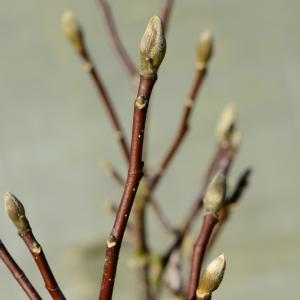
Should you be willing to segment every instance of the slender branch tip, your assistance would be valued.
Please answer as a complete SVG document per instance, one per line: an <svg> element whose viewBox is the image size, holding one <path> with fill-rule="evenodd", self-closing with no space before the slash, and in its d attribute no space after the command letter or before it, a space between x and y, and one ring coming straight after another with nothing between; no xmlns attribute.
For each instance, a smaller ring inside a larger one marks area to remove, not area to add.
<svg viewBox="0 0 300 300"><path fill-rule="evenodd" d="M213 36L211 32L207 30L208 31L203 32L200 37L198 42L197 51L197 63L196 65L198 70L202 70L206 68L207 64L211 58L212 57L214 45L213 40Z"/></svg>
<svg viewBox="0 0 300 300"><path fill-rule="evenodd" d="M30 229L30 226L25 214L25 211L24 207L20 201L18 200L16 196L9 192L7 192L4 197L5 209L7 214L11 220L17 228L19 233L26 231Z"/></svg>
<svg viewBox="0 0 300 300"><path fill-rule="evenodd" d="M217 127L216 133L218 142L221 144L229 144L231 143L231 139L235 130L237 119L236 106L231 103L226 106L221 114Z"/></svg>
<svg viewBox="0 0 300 300"><path fill-rule="evenodd" d="M204 207L208 213L209 212L210 212L214 214L217 214L222 207L223 205L226 192L226 181L224 173L220 171L215 174L215 175L209 184L205 195L203 201Z"/></svg>
<svg viewBox="0 0 300 300"><path fill-rule="evenodd" d="M157 16L153 16L148 23L146 30L141 40L140 47L140 75L144 77L149 77L151 78L156 77L159 67L165 55L166 49L166 41L163 26L161 19Z"/></svg>
<svg viewBox="0 0 300 300"><path fill-rule="evenodd" d="M69 10L67 10L63 13L62 18L62 22L64 34L73 46L77 52L82 53L83 53L85 48L84 44L83 35L80 25L75 16L73 12Z"/></svg>
<svg viewBox="0 0 300 300"><path fill-rule="evenodd" d="M197 299L202 300L210 299L213 292L218 289L223 279L224 274L226 267L226 261L224 255L222 254L211 262L206 268L200 281L199 288L198 288L196 293L197 297Z"/></svg>

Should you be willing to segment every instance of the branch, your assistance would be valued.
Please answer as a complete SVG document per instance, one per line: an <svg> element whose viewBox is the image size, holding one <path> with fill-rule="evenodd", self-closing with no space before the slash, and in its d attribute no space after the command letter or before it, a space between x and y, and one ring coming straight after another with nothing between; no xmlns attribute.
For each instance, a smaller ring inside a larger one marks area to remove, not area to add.
<svg viewBox="0 0 300 300"><path fill-rule="evenodd" d="M209 248L210 250L213 246L218 237L222 231L231 214L232 208L232 206L238 202L241 198L241 197L245 190L248 185L249 178L251 174L252 170L249 168L243 172L238 181L233 191L230 195L225 198L224 205L219 214L219 222L217 226L215 228L210 241L209 244Z"/></svg>
<svg viewBox="0 0 300 300"><path fill-rule="evenodd" d="M5 193L5 207L7 214L18 230L19 236L23 239L40 271L45 283L45 286L51 296L55 300L65 300L65 298L57 283L51 270L48 263L42 248L37 241L34 236L28 220L25 214L25 210L22 204L14 195L10 193Z"/></svg>
<svg viewBox="0 0 300 300"><path fill-rule="evenodd" d="M112 13L111 12L110 6L106 0L100 0L98 1L102 10L105 21L109 34L110 37L115 50L124 66L129 76L134 80L137 78L137 70L134 64L127 53L127 52L119 36Z"/></svg>
<svg viewBox="0 0 300 300"><path fill-rule="evenodd" d="M1 240L0 241L0 257L9 270L26 294L30 300L42 300L42 299L34 288L29 280L10 254Z"/></svg>
<svg viewBox="0 0 300 300"><path fill-rule="evenodd" d="M164 0L163 6L162 9L161 18L164 26L165 32L167 32L169 23L170 15L174 4L174 0Z"/></svg>
<svg viewBox="0 0 300 300"><path fill-rule="evenodd" d="M206 212L202 226L201 231L197 240L194 246L189 282L187 296L188 300L196 300L196 292L199 282L200 274L203 261L206 250L212 233L215 226L218 222L218 218L217 215L221 208L222 208L226 192L226 186L224 174L220 172L215 175L208 187L204 200L204 204Z"/></svg>
<svg viewBox="0 0 300 300"><path fill-rule="evenodd" d="M212 35L208 32L204 32L201 36L199 41L197 57L196 70L196 74L194 82L189 97L186 101L181 122L179 129L171 146L164 157L157 172L153 176L150 181L149 187L151 191L156 187L160 180L162 176L165 172L177 152L185 137L189 129L189 125L191 113L195 103L197 96L207 72L207 65L211 57L213 49L213 44Z"/></svg>
<svg viewBox="0 0 300 300"><path fill-rule="evenodd" d="M66 36L70 41L73 46L80 56L83 61L86 70L89 74L97 89L100 96L109 116L111 122L115 131L117 140L119 142L121 149L126 161L129 161L129 149L128 144L126 140L125 135L120 122L107 91L99 74L95 67L84 40L83 32L80 26L72 12L66 11L63 15L63 28Z"/></svg>
<svg viewBox="0 0 300 300"><path fill-rule="evenodd" d="M109 300L112 298L114 283L117 267L119 254L124 234L135 196L140 181L143 175L143 164L142 159L144 134L147 110L152 90L157 78L157 71L164 57L166 48L161 21L158 17L153 17L150 21L141 42L140 51L141 64L140 71L140 83L134 107L134 111L130 158L129 169L124 191L113 228L111 233L107 240L107 246L100 293L99 300Z"/></svg>

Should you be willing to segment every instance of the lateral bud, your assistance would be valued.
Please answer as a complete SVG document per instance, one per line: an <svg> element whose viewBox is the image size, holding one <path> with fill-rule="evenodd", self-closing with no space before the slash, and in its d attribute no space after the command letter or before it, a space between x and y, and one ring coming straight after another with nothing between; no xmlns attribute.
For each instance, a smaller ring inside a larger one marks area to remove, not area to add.
<svg viewBox="0 0 300 300"><path fill-rule="evenodd" d="M200 281L199 287L196 292L197 299L200 300L206 300L211 299L211 296L214 291L217 290L221 283L223 279L224 274L226 267L226 261L224 255L222 254L211 262L206 268Z"/></svg>
<svg viewBox="0 0 300 300"><path fill-rule="evenodd" d="M30 226L26 216L24 207L20 201L11 193L7 192L5 195L4 199L5 205L5 209L7 214L11 220L17 228L19 233L21 233L30 229Z"/></svg>
<svg viewBox="0 0 300 300"><path fill-rule="evenodd" d="M65 35L70 42L72 44L76 51L82 54L84 51L85 46L84 45L83 34L80 26L75 16L72 11L68 10L63 13L62 17L62 21L63 29Z"/></svg>
<svg viewBox="0 0 300 300"><path fill-rule="evenodd" d="M207 190L203 200L203 204L206 211L215 214L217 214L221 208L222 208L226 192L226 182L224 174L222 171L218 171L212 179L207 188Z"/></svg>
<svg viewBox="0 0 300 300"><path fill-rule="evenodd" d="M140 76L151 78L156 77L159 67L165 55L166 49L166 43L164 31L163 26L161 19L157 16L153 16L150 20L148 24L145 32L141 40L140 45Z"/></svg>
<svg viewBox="0 0 300 300"><path fill-rule="evenodd" d="M216 134L218 142L223 145L231 144L233 135L234 131L235 133L237 118L236 113L236 109L235 105L231 103L226 106L222 113L217 126Z"/></svg>
<svg viewBox="0 0 300 300"><path fill-rule="evenodd" d="M212 55L213 51L213 36L211 32L210 31L206 31L201 34L201 35L198 42L197 51L197 59L196 68L199 70L204 70L206 67Z"/></svg>

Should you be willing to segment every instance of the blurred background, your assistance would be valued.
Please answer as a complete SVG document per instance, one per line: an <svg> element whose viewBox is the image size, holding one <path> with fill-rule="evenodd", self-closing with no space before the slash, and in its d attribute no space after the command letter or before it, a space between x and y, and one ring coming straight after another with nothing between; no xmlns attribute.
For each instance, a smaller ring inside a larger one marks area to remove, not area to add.
<svg viewBox="0 0 300 300"><path fill-rule="evenodd" d="M184 102L190 89L194 73L196 43L200 32L209 28L214 32L216 49L209 71L192 117L190 133L156 192L156 196L174 224L178 223L199 190L202 177L215 146L215 125L224 106L230 102L236 103L239 114L239 124L243 137L242 147L231 173L233 181L246 166L251 166L254 171L249 187L209 258L224 252L227 259L227 271L222 285L213 299L279 299L297 297L300 270L299 168L300 96L300 47L299 32L300 2L295 0L268 0L238 1L191 0L176 1L170 24L167 54L161 69L151 104L149 119L148 163L155 168L162 158L177 130ZM126 168L108 119L94 86L83 69L81 62L63 35L61 27L61 15L66 8L74 10L84 28L89 48L117 109L129 138L135 90L111 46L97 1L54 0L50 2L31 0L14 2L2 0L0 14L1 53L0 58L0 194L10 191L16 194L24 203L33 228L68 299L96 299L99 291L103 257L103 242L110 231L114 218L102 207L105 199L120 200L122 189L101 170L99 162L104 159L112 162L125 176ZM111 0L111 4L122 39L134 61L138 63L138 45L149 18L160 11L162 0ZM2 208L0 212L0 237L43 296L47 296L33 261ZM114 295L115 299L138 299L136 276L127 268L131 253L127 237L121 257ZM25 295L4 266L0 263L0 299L25 300ZM151 213L151 238L164 250L166 240ZM195 228L195 233L199 230L200 222Z"/></svg>

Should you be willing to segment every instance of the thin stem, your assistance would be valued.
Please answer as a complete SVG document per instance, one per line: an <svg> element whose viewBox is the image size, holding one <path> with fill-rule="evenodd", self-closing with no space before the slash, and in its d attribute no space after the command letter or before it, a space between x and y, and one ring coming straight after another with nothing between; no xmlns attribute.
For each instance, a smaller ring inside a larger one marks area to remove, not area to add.
<svg viewBox="0 0 300 300"><path fill-rule="evenodd" d="M122 241L128 220L136 193L141 179L143 175L143 165L142 158L144 131L145 127L147 110L151 94L156 78L145 78L141 76L139 88L134 107L134 113L131 145L129 169L125 187L113 228L107 242L106 254L99 300L109 300L112 298L114 282L117 268L119 252L121 247Z"/></svg>
<svg viewBox="0 0 300 300"><path fill-rule="evenodd" d="M170 16L175 0L164 0L163 6L162 9L161 18L164 25L165 34L167 32L170 18Z"/></svg>
<svg viewBox="0 0 300 300"><path fill-rule="evenodd" d="M206 190L211 179L214 174L219 170L223 171L225 176L227 174L233 161L234 155L236 152L231 148L224 147L219 145L208 168L204 181L199 194L196 198L187 214L183 220L182 225L177 231L174 239L169 247L163 256L163 270L165 269L173 252L181 246L184 239L189 230L196 219L201 210L203 206L203 200Z"/></svg>
<svg viewBox="0 0 300 300"><path fill-rule="evenodd" d="M106 109L113 126L116 134L116 138L120 145L123 154L127 162L129 162L129 147L125 137L124 131L122 128L121 123L114 108L110 97L99 74L99 73L96 69L88 52L85 48L80 54L85 64L86 70L89 74L95 85Z"/></svg>
<svg viewBox="0 0 300 300"><path fill-rule="evenodd" d="M113 45L116 52L120 58L128 74L133 80L137 78L137 70L134 64L130 58L119 36L118 31L115 24L116 24L112 15L109 3L105 0L100 0L98 1L102 10L106 25Z"/></svg>
<svg viewBox="0 0 300 300"><path fill-rule="evenodd" d="M206 74L206 69L200 69L202 70L197 70L195 79L192 88L189 98L186 102L181 122L179 129L175 138L169 149L163 159L157 172L153 176L150 180L149 188L150 188L151 192L157 185L177 152L187 133L189 128L189 122L192 110L201 85Z"/></svg>
<svg viewBox="0 0 300 300"><path fill-rule="evenodd" d="M30 300L42 300L38 293L32 285L31 283L20 267L18 265L10 254L1 240L0 241L0 257L11 273L24 291Z"/></svg>
<svg viewBox="0 0 300 300"><path fill-rule="evenodd" d="M51 270L42 248L37 241L32 233L31 229L24 232L20 232L19 235L23 240L31 253L34 260L37 265L44 280L45 286L51 296L55 300L64 300L66 299L59 287L53 274Z"/></svg>
<svg viewBox="0 0 300 300"><path fill-rule="evenodd" d="M216 216L211 213L209 213L204 216L204 219L200 234L194 246L194 248L191 267L187 297L188 300L196 300L196 292L199 282L200 274L204 256L210 237L213 231L214 226L217 224L218 220Z"/></svg>

